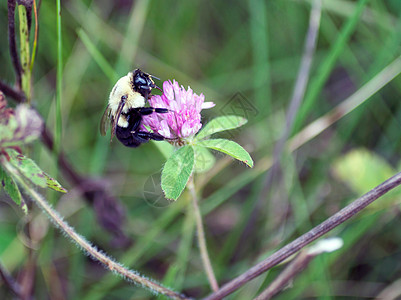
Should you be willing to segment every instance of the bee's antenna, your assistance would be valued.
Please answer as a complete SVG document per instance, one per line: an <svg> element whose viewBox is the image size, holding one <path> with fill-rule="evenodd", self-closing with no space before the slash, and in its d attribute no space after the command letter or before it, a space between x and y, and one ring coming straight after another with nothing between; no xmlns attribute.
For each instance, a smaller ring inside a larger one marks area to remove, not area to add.
<svg viewBox="0 0 401 300"><path fill-rule="evenodd" d="M151 77L160 81L160 78L157 77L153 75L150 75Z"/></svg>

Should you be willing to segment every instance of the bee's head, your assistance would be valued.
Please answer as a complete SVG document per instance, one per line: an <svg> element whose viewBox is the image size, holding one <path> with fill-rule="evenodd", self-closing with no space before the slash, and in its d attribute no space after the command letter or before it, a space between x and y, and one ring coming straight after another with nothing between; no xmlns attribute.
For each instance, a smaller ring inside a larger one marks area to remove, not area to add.
<svg viewBox="0 0 401 300"><path fill-rule="evenodd" d="M144 72L139 69L137 69L132 72L132 86L134 90L135 91L139 92L145 99L148 99L149 93L150 95L152 89L157 87L154 82L153 79L152 75L148 74Z"/></svg>

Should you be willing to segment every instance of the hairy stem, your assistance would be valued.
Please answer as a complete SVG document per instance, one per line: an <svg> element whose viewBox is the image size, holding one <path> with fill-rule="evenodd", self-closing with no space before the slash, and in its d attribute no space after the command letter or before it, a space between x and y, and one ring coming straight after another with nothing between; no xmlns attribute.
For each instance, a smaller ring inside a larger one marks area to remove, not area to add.
<svg viewBox="0 0 401 300"><path fill-rule="evenodd" d="M215 292L219 289L218 285L210 260L207 249L205 235L203 228L202 218L195 189L194 184L193 177L191 175L187 186L192 196L192 199L195 217L197 229L197 234L199 247L203 266L208 278L208 280L213 291Z"/></svg>
<svg viewBox="0 0 401 300"><path fill-rule="evenodd" d="M335 228L349 219L374 201L401 184L401 172L395 175L371 190L320 224L274 253L270 256L241 275L229 282L216 292L215 292L204 299L211 300L221 299L235 291L246 283L275 266L318 238Z"/></svg>
<svg viewBox="0 0 401 300"><path fill-rule="evenodd" d="M140 275L138 272L130 270L124 267L119 263L115 261L89 243L85 238L80 235L66 222L62 218L50 205L42 196L29 186L14 167L8 162L6 158L2 157L1 162L3 166L13 177L18 183L32 199L38 207L42 209L52 222L68 237L95 260L99 261L105 268L121 276L126 280L140 285L151 290L159 294L163 294L174 299L188 299L188 298L162 286Z"/></svg>

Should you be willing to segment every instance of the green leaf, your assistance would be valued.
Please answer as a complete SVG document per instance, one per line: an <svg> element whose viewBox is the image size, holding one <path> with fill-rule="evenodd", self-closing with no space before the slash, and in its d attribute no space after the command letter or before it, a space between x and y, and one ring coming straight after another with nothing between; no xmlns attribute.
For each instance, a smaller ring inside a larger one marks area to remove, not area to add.
<svg viewBox="0 0 401 300"><path fill-rule="evenodd" d="M18 153L15 149L7 149L6 151L10 158L10 162L13 166L17 168L20 173L34 184L43 188L48 187L60 192L66 192L66 190L54 179L49 176L44 172L41 169L34 161L27 157L23 155Z"/></svg>
<svg viewBox="0 0 401 300"><path fill-rule="evenodd" d="M161 185L165 195L167 199L177 200L181 194L185 187L193 170L194 166L194 149L190 146L184 146L172 154L165 164L162 172L161 181Z"/></svg>
<svg viewBox="0 0 401 300"><path fill-rule="evenodd" d="M235 116L231 115L232 116L221 116L214 119L207 123L201 131L197 134L196 139L199 140L218 132L234 129L239 127L242 126L248 122L245 118L239 116Z"/></svg>
<svg viewBox="0 0 401 300"><path fill-rule="evenodd" d="M82 41L83 43L94 60L98 65L105 75L109 78L111 82L116 82L119 78L118 74L116 73L115 68L112 67L108 61L102 54L102 53L91 40L84 30L81 28L77 30L77 33L79 37Z"/></svg>
<svg viewBox="0 0 401 300"><path fill-rule="evenodd" d="M25 201L24 201L20 192L19 188L13 178L6 173L1 167L0 170L0 178L1 186L3 186L6 192L15 203L21 207L25 214L27 214L27 207Z"/></svg>
<svg viewBox="0 0 401 300"><path fill-rule="evenodd" d="M222 152L231 156L236 159L241 161L245 163L250 167L253 167L253 161L250 155L249 154L243 147L236 143L232 141L224 139L210 139L208 140L198 141L196 145L205 147L213 149Z"/></svg>
<svg viewBox="0 0 401 300"><path fill-rule="evenodd" d="M10 158L10 163L19 170L20 173L34 184L44 188L47 187L47 181L43 173L44 173L36 164L33 160L19 153L13 149L6 149L7 152Z"/></svg>
<svg viewBox="0 0 401 300"><path fill-rule="evenodd" d="M358 194L362 194L366 192L392 176L395 172L387 162L383 158L372 152L366 149L357 149L349 152L335 161L333 165L334 173L337 177L345 182Z"/></svg>
<svg viewBox="0 0 401 300"><path fill-rule="evenodd" d="M195 159L194 172L199 173L203 173L211 169L215 163L216 159L213 155L207 148L199 146L194 146Z"/></svg>
<svg viewBox="0 0 401 300"><path fill-rule="evenodd" d="M43 174L45 176L47 183L47 187L48 187L56 191L64 193L67 193L67 190L61 186L61 185L58 181L51 177L47 174L44 171Z"/></svg>
<svg viewBox="0 0 401 300"><path fill-rule="evenodd" d="M360 149L352 150L335 161L332 166L335 176L342 181L358 195L364 194L365 193L390 177L396 172L387 161L375 153L362 148ZM388 208L390 206L400 201L401 189L394 189L379 200L369 205L368 209L375 211Z"/></svg>
<svg viewBox="0 0 401 300"><path fill-rule="evenodd" d="M22 201L22 197L18 187L13 178L8 175L1 167L0 169L0 176L1 184L4 188L7 193L11 198L17 205L20 205Z"/></svg>

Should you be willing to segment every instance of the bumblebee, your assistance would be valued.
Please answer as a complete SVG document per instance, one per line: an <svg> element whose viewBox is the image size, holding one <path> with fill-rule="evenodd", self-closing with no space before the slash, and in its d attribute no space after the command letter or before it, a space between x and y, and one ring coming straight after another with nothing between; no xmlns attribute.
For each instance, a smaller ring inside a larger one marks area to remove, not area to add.
<svg viewBox="0 0 401 300"><path fill-rule="evenodd" d="M138 69L136 69L118 80L111 92L109 98L108 105L102 117L100 124L100 131L103 136L105 135L110 124L111 124L111 141L115 134L119 141L124 145L128 147L137 147L150 140L160 141L166 139L162 136L155 133L140 131L140 127L142 120L142 116L154 113L166 113L170 110L163 108L144 107L153 88L158 88L155 83L152 76Z"/></svg>

